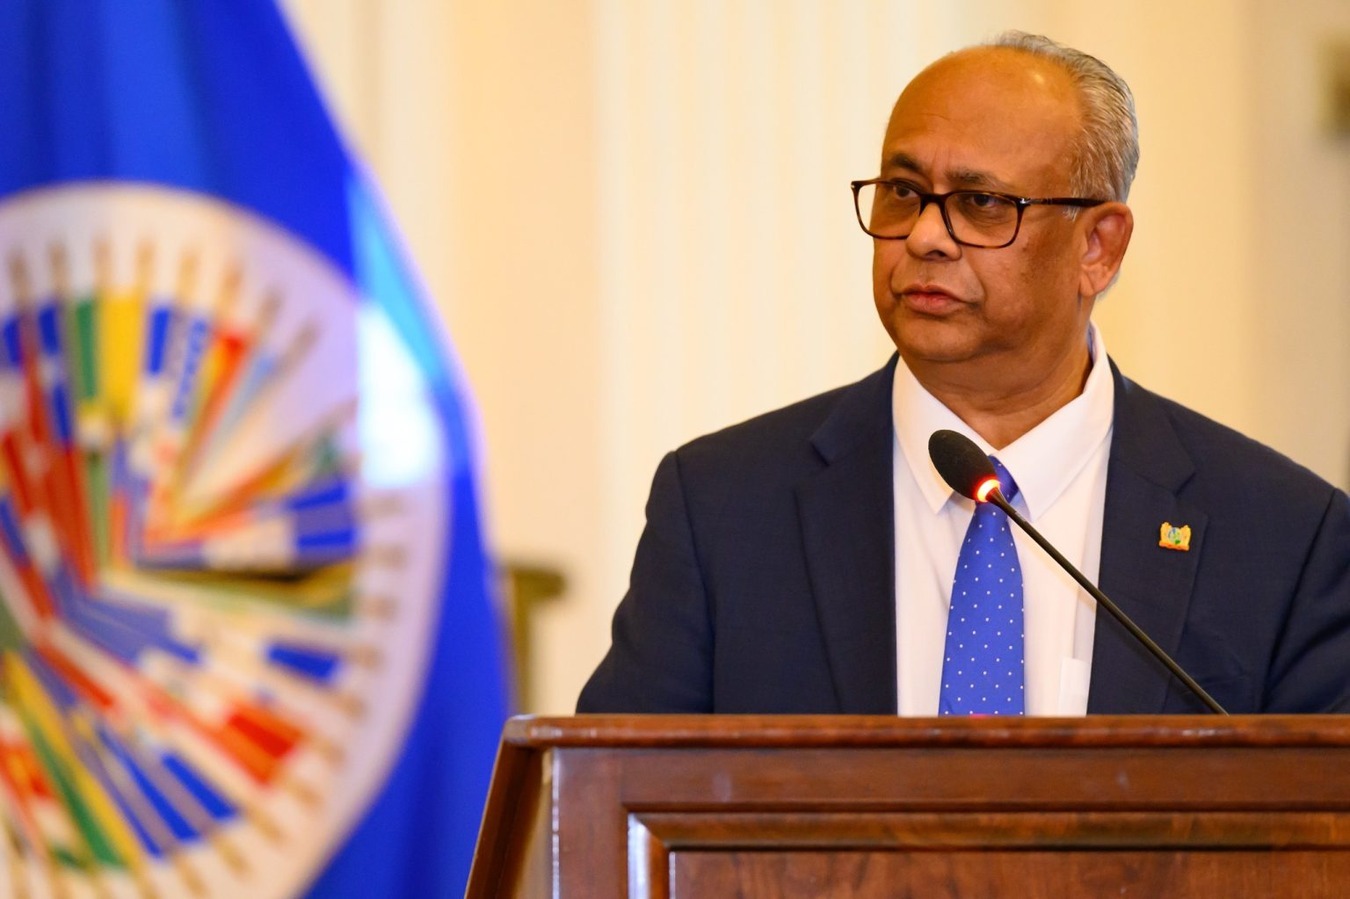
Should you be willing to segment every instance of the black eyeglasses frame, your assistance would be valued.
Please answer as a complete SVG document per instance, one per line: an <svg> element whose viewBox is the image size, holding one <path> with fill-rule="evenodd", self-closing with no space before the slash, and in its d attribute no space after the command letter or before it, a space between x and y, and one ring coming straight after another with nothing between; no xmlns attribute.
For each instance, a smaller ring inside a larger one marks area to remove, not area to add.
<svg viewBox="0 0 1350 899"><path fill-rule="evenodd" d="M919 207L916 222L930 203L937 204L948 234L959 245L982 249L997 249L1009 246L1016 241L1026 208L1035 205L1054 205L1088 208L1106 204L1108 200L1072 197L1030 198L996 191L964 189L942 193L934 193L918 190L913 183L904 179L877 178L851 181L851 186L857 219L864 232L875 239L890 240L906 240L910 235L882 235L872 232L862 216L860 202L860 192L862 188L873 185L903 185L919 197ZM947 209L947 201L951 196L972 194L996 197L1013 203L1017 211L1017 219L1011 238L1003 244L979 244L960 239L955 233Z"/></svg>

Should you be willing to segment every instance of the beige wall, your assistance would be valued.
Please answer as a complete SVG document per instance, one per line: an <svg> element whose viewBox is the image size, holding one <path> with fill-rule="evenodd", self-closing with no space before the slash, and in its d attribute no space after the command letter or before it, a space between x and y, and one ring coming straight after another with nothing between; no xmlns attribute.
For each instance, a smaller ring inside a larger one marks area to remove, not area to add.
<svg viewBox="0 0 1350 899"><path fill-rule="evenodd" d="M1339 0L1203 0L1149 4L896 0L640 2L636 0L468 0L383 3L378 0L292 0L287 4L338 111L381 181L464 362L482 416L491 535L499 554L559 565L569 577L569 594L538 620L537 711L565 712L607 643L608 617L622 593L650 476L661 453L694 435L858 377L885 361L889 347L870 307L867 242L852 220L846 181L871 174L888 105L910 75L939 53L1011 27L1043 32L1101 55L1133 84L1139 109L1144 154L1133 198L1137 231L1122 280L1098 313L1113 355L1137 379L1274 445L1333 480L1347 483L1350 440L1350 219L1346 207L1350 148L1318 131L1316 50L1327 31L1350 34L1350 6Z"/></svg>

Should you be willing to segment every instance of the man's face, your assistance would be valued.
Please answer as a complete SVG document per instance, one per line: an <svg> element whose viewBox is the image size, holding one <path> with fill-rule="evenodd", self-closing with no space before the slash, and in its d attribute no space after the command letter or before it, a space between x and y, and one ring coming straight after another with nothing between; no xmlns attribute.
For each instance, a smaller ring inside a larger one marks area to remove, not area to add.
<svg viewBox="0 0 1350 899"><path fill-rule="evenodd" d="M999 250L958 246L947 233L937 206L928 205L907 240L874 240L873 295L882 321L911 370L925 383L932 377L1010 391L1032 389L1076 354L1086 359L1085 332L1093 301L1080 298L1080 263L1087 241L1086 216L1070 219L1062 206L1028 206L1015 243ZM1065 74L1052 65L1019 51L985 48L940 60L913 80L894 107L883 145L881 177L911 180L920 190L939 193L961 189L985 189L1029 197L1070 196L1071 150L1080 119L1077 95Z"/></svg>

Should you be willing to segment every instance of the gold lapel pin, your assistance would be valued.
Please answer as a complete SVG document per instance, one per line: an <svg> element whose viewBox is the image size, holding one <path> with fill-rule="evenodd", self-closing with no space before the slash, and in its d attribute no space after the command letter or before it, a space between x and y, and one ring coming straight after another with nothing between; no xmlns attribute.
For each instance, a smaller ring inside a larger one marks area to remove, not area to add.
<svg viewBox="0 0 1350 899"><path fill-rule="evenodd" d="M1159 546L1166 549L1180 551L1190 551L1191 528L1187 525L1175 526L1168 522L1163 522L1160 529L1160 535Z"/></svg>

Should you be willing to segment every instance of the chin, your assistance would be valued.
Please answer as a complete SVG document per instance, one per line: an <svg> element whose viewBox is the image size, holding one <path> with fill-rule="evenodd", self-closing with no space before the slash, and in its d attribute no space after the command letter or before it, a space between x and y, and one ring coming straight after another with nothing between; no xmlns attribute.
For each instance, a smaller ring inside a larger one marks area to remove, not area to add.
<svg viewBox="0 0 1350 899"><path fill-rule="evenodd" d="M902 323L892 319L887 322L887 329L901 356L912 369L917 363L939 364L961 362L978 355L981 343L976 335L952 322L927 320L915 320L907 318Z"/></svg>
<svg viewBox="0 0 1350 899"><path fill-rule="evenodd" d="M918 368L966 363L976 358L980 354L967 347L937 347L923 346L919 347L899 346L898 349L901 356L913 372Z"/></svg>

